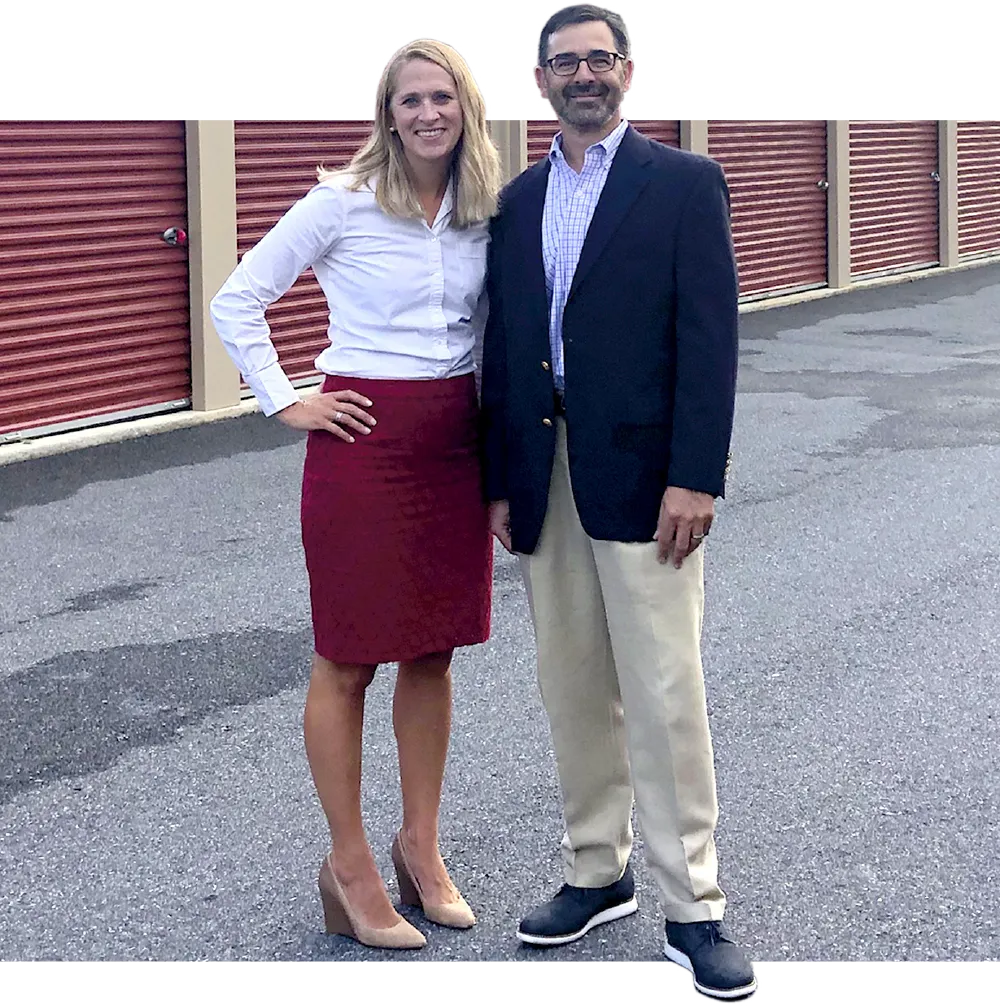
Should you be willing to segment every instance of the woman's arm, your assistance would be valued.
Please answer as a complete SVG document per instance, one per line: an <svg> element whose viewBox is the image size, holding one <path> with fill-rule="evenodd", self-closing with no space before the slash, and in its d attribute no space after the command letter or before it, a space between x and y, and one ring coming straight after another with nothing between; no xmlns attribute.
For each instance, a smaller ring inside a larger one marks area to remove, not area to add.
<svg viewBox="0 0 1000 1006"><path fill-rule="evenodd" d="M281 368L265 316L265 309L286 292L303 272L324 255L343 232L345 205L343 190L320 184L292 206L270 231L247 253L211 302L210 309L215 327L229 354L259 401L264 414L270 416L300 401L300 397Z"/></svg>

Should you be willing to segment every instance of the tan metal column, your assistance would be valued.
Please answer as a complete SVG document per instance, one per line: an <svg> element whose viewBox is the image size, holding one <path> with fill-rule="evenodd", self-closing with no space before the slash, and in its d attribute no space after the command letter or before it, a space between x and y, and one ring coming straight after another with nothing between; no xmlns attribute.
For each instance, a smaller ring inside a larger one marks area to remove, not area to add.
<svg viewBox="0 0 1000 1006"><path fill-rule="evenodd" d="M236 220L235 146L233 121L200 120L187 122L188 230L191 318L192 409L196 411L208 411L240 404L240 378L212 324L209 312L209 303L237 263Z"/></svg>
<svg viewBox="0 0 1000 1006"><path fill-rule="evenodd" d="M680 144L682 149L702 154L708 155L708 120L680 120Z"/></svg>
<svg viewBox="0 0 1000 1006"><path fill-rule="evenodd" d="M491 120L488 124L491 135L500 153L504 184L516 177L527 168L527 122L523 120Z"/></svg>
<svg viewBox="0 0 1000 1006"><path fill-rule="evenodd" d="M954 120L939 121L939 193L940 263L943 268L958 265L959 261L958 161L958 122Z"/></svg>
<svg viewBox="0 0 1000 1006"><path fill-rule="evenodd" d="M833 288L843 288L851 285L850 164L850 129L848 120L827 120L827 143L828 157L827 178L829 185L827 192L828 204L828 287Z"/></svg>

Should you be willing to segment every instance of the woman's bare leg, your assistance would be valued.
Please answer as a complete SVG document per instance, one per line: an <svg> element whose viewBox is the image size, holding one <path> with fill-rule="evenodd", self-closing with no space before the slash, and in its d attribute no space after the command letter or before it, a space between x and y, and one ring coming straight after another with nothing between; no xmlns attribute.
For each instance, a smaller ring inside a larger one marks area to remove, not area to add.
<svg viewBox="0 0 1000 1006"><path fill-rule="evenodd" d="M335 874L352 909L362 923L373 928L389 928L401 919L390 901L372 854L363 826L360 801L362 736L365 691L375 674L375 665L334 664L315 653L304 715L305 746L317 793L329 824L333 851L332 861Z"/></svg>

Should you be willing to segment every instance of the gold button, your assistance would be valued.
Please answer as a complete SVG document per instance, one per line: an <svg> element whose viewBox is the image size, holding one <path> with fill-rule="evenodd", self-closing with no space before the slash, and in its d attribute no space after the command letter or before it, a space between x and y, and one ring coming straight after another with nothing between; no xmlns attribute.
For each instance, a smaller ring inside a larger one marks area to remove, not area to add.
<svg viewBox="0 0 1000 1006"><path fill-rule="evenodd" d="M550 369L550 364L546 361L542 361L542 368L547 371Z"/></svg>
<svg viewBox="0 0 1000 1006"><path fill-rule="evenodd" d="M543 426L544 425L550 427L553 425L552 420L546 417L542 419Z"/></svg>

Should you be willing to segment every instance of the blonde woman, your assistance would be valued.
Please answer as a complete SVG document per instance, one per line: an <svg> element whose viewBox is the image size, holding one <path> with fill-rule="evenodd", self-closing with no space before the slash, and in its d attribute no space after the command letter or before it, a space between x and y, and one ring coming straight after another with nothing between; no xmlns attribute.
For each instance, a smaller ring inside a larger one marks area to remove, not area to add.
<svg viewBox="0 0 1000 1006"><path fill-rule="evenodd" d="M487 222L495 210L501 172L497 153L488 135L483 100L463 58L447 45L422 39L400 49L386 66L378 87L373 135L344 171L319 171L320 180L243 259L211 304L215 327L265 412L308 434L301 507L302 537L309 576L315 648L304 719L307 757L333 842L318 876L327 929L376 947L419 948L426 938L393 908L365 835L360 804L362 725L366 689L381 663L398 662L393 708L404 816L391 848L402 900L441 925L467 929L476 918L450 879L438 849L438 814L450 727L452 653L455 647L484 642L489 633L492 550L479 467L473 348L484 322ZM330 305L329 344L315 364L326 376L320 393L301 400L278 363L263 312L311 265Z"/></svg>

